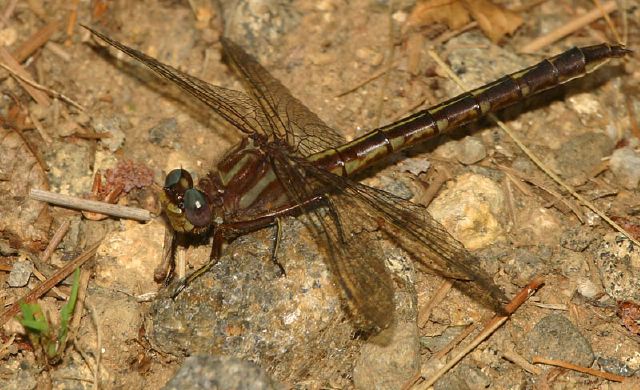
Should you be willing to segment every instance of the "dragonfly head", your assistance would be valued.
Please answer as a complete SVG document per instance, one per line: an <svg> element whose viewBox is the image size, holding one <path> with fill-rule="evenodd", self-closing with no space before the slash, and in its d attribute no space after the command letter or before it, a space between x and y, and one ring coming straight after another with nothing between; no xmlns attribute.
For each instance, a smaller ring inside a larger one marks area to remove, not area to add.
<svg viewBox="0 0 640 390"><path fill-rule="evenodd" d="M212 220L212 216L211 203L205 193L193 186L193 180L189 172L183 169L173 169L166 177L161 200L164 210L174 230L182 233L201 234L209 230Z"/></svg>

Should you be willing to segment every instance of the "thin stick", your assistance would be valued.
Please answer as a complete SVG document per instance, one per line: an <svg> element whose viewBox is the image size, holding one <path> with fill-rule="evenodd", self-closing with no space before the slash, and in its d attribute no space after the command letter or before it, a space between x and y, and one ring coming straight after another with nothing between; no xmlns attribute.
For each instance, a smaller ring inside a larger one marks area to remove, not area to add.
<svg viewBox="0 0 640 390"><path fill-rule="evenodd" d="M88 248L85 252L56 271L57 272L47 280L41 283L32 290L16 301L11 306L4 310L0 316L0 326L2 326L20 311L20 302L28 303L33 302L67 277L77 268L82 266L87 261L92 259L102 242L102 238L100 240Z"/></svg>
<svg viewBox="0 0 640 390"><path fill-rule="evenodd" d="M394 61L376 72L370 75L364 80L345 90L337 94L336 97L341 97L351 93L362 87L367 84L379 78L397 66L397 62Z"/></svg>
<svg viewBox="0 0 640 390"><path fill-rule="evenodd" d="M15 9L16 3L17 5L17 0L11 0L7 5L2 15L1 14L0 25L0 29L4 28L4 25L7 23Z"/></svg>
<svg viewBox="0 0 640 390"><path fill-rule="evenodd" d="M4 63L3 68L4 68L17 78L18 83L22 86L37 103L44 107L47 107L52 103L47 94L36 88L35 88L25 81L26 80L32 81L28 73L3 46L0 46L0 61Z"/></svg>
<svg viewBox="0 0 640 390"><path fill-rule="evenodd" d="M48 245L46 249L42 253L40 260L44 262L48 261L54 250L55 250L66 234L70 226L70 220L65 220L58 228L50 240Z"/></svg>
<svg viewBox="0 0 640 390"><path fill-rule="evenodd" d="M21 139L24 143L31 154L32 154L38 165L42 171L44 179L43 181L46 188L48 189L49 185L46 172L49 171L49 168L44 160L41 156L39 152L34 145L32 145L30 141L25 137L23 132L17 126L12 126L11 128Z"/></svg>
<svg viewBox="0 0 640 390"><path fill-rule="evenodd" d="M43 139L44 142L48 145L52 143L52 139L50 135L45 131L42 125L38 119L33 113L31 110L28 114L28 115L31 121L38 132Z"/></svg>
<svg viewBox="0 0 640 390"><path fill-rule="evenodd" d="M517 218L515 208L515 203L513 189L511 183L515 181L511 175L507 174L505 176L506 180L503 180L503 185L504 189L503 190L506 195L506 201L508 212L509 223L507 225L507 231L510 231L512 227L515 227Z"/></svg>
<svg viewBox="0 0 640 390"><path fill-rule="evenodd" d="M423 328L427 322L433 310L444 298L451 289L453 285L452 281L447 279L443 281L436 293L429 301L426 305L420 312L418 319L418 327Z"/></svg>
<svg viewBox="0 0 640 390"><path fill-rule="evenodd" d="M582 213L578 207L574 203L567 200L560 194L544 185L543 183L535 179L531 176L527 176L521 172L515 169L502 165L497 166L506 173L510 174L516 177L520 180L528 182L535 186L536 186L555 198L563 204L573 212L580 221L582 223L584 223L584 217Z"/></svg>
<svg viewBox="0 0 640 390"><path fill-rule="evenodd" d="M618 32L614 24L608 14L603 8L602 4L600 0L593 0L594 3L601 13L607 24L609 28L614 36L616 40L616 42L623 42L623 41Z"/></svg>
<svg viewBox="0 0 640 390"><path fill-rule="evenodd" d="M516 144L537 166L559 185L567 191L586 207L595 213L615 229L636 245L640 247L640 243L629 233L610 218L603 212L597 208L594 204L579 194L570 186L563 181L559 176L554 173L529 149L523 143L505 123L501 121L493 114L486 116L493 121L506 133L507 133ZM439 64L452 80L456 82L461 88L465 89L461 80L451 70L434 51L429 50L429 53L435 61Z"/></svg>
<svg viewBox="0 0 640 390"><path fill-rule="evenodd" d="M79 328L80 322L82 318L87 294L87 289L90 277L92 272L88 269L82 269L79 280L79 285L77 299L73 317L69 327L74 333L75 338L75 331Z"/></svg>
<svg viewBox="0 0 640 390"><path fill-rule="evenodd" d="M418 178L417 182L424 187L425 187L425 191L421 192L421 193L417 202L425 206L429 206L443 185L447 181L451 178L451 174L446 167L441 168L443 169L438 169L434 178L432 182L429 185Z"/></svg>
<svg viewBox="0 0 640 390"><path fill-rule="evenodd" d="M530 373L535 375L539 375L543 372L539 368L528 362L525 358L513 351L506 351L501 355L506 359L521 367L521 368Z"/></svg>
<svg viewBox="0 0 640 390"><path fill-rule="evenodd" d="M440 35L433 40L433 46L441 45L445 43L451 39L467 31L477 27L478 23L477 21L473 21L455 30L449 30Z"/></svg>
<svg viewBox="0 0 640 390"><path fill-rule="evenodd" d="M30 197L33 199L46 202L55 205L76 209L100 213L120 218L131 219L146 222L152 219L150 211L143 209L116 205L108 203L85 199L38 189L30 189Z"/></svg>
<svg viewBox="0 0 640 390"><path fill-rule="evenodd" d="M90 311L96 328L96 343L95 360L96 368L94 373L94 377L95 387L97 389L99 385L100 374L102 353L102 335L99 318L98 314L94 306L87 302L86 304Z"/></svg>
<svg viewBox="0 0 640 390"><path fill-rule="evenodd" d="M534 53L556 41L576 31L600 18L604 15L612 12L617 9L617 5L616 1L609 1L601 6L601 8L595 8L582 16L578 17L545 35L532 41L520 49L520 53Z"/></svg>
<svg viewBox="0 0 640 390"><path fill-rule="evenodd" d="M475 337L473 341L436 372L433 376L418 386L417 389L426 390L436 382L443 375L453 367L472 350L474 349L510 318L507 316L495 316L487 322L481 332ZM511 314L526 301L531 294L541 287L544 282L541 277L536 277L523 288L505 307L505 312Z"/></svg>
<svg viewBox="0 0 640 390"><path fill-rule="evenodd" d="M67 38L64 45L69 46L72 44L71 37L73 34L74 28L77 23L78 13L78 8L79 0L73 0L71 7L71 11L69 17L67 21L66 32Z"/></svg>
<svg viewBox="0 0 640 390"><path fill-rule="evenodd" d="M68 295L64 293L56 287L55 286L51 288L51 291L59 298L63 300L64 300L68 299ZM44 282L48 278L44 275L38 270L34 267L32 270L32 272L40 282Z"/></svg>
<svg viewBox="0 0 640 390"><path fill-rule="evenodd" d="M12 53L14 58L20 63L24 61L37 50L48 42L52 35L57 31L58 25L57 21L54 21L47 24L31 36L20 46Z"/></svg>
<svg viewBox="0 0 640 390"><path fill-rule="evenodd" d="M586 367L576 365L569 362L541 357L539 356L534 356L532 359L532 363L537 364L545 364L564 368L598 377L603 378L610 381L619 382L623 382L627 379L622 376Z"/></svg>
<svg viewBox="0 0 640 390"><path fill-rule="evenodd" d="M448 343L445 347L440 350L433 356L433 360L442 360L446 355L478 328L478 322L475 322L466 327L461 333Z"/></svg>
<svg viewBox="0 0 640 390"><path fill-rule="evenodd" d="M58 98L66 102L81 111L85 111L85 108L80 104L65 95L54 90L48 88L34 81L22 74L16 71L4 63L0 62L0 66L17 78L19 82L23 82L32 87L38 90L43 91L55 98Z"/></svg>

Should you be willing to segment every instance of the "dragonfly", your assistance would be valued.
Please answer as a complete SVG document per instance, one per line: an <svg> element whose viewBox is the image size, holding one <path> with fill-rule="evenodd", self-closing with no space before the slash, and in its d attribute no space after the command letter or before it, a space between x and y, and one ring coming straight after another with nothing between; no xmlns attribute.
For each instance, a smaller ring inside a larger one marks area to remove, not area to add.
<svg viewBox="0 0 640 390"><path fill-rule="evenodd" d="M196 184L188 171L181 168L172 170L166 177L161 197L164 212L175 233L196 236L209 236L212 246L209 262L185 279L183 287L214 265L222 255L225 243L250 232L279 224L281 217L299 216L327 252L326 261L355 324L360 330L377 332L389 327L394 321L394 283L381 252L372 249L371 242L363 239L362 232L373 227L440 275L452 279L456 288L496 313L504 313L505 294L479 265L475 257L420 205L387 192L358 182L354 177L368 167L392 154L452 130L535 94L589 73L609 60L626 56L631 51L620 45L602 44L572 49L490 83L371 131L349 142L335 129L327 125L239 45L224 36L220 41L229 63L241 80L246 93L210 84L125 45L93 29L85 27L104 42L130 56L205 104L243 135L242 140L222 157L212 171L202 176Z"/></svg>

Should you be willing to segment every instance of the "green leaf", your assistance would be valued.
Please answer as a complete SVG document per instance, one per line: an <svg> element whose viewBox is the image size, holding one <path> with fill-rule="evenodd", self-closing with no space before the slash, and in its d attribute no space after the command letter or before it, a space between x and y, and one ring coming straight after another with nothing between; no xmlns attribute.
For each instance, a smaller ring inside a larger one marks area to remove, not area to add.
<svg viewBox="0 0 640 390"><path fill-rule="evenodd" d="M31 304L21 302L20 305L23 319L20 319L20 322L28 331L46 334L49 330L49 325L45 317L39 304L35 303Z"/></svg>
<svg viewBox="0 0 640 390"><path fill-rule="evenodd" d="M74 311L78 293L79 288L80 276L80 268L76 268L74 272L74 278L71 293L68 301L61 309L60 313L61 321L60 328L58 334L58 340L59 344L64 346L68 332L68 325L71 320Z"/></svg>

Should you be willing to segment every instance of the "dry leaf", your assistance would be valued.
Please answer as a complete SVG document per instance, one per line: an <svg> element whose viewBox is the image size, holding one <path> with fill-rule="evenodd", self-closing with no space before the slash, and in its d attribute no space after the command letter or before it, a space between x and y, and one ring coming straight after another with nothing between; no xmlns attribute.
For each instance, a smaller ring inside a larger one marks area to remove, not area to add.
<svg viewBox="0 0 640 390"><path fill-rule="evenodd" d="M434 23L441 23L446 24L449 28L454 30L462 27L471 21L470 15L461 2L449 0L425 0L416 4L408 18L406 24L406 28L416 27L420 27Z"/></svg>
<svg viewBox="0 0 640 390"><path fill-rule="evenodd" d="M519 15L512 11L503 8L494 4L488 0L463 0L465 7L471 14L482 30L492 42L497 43L507 34L511 34L523 23L523 19Z"/></svg>

